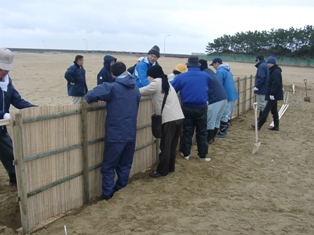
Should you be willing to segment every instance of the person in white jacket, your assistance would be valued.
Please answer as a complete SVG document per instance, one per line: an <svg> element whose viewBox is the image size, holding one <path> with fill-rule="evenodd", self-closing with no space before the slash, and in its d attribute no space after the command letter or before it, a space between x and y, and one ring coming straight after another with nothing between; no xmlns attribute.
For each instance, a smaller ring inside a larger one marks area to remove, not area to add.
<svg viewBox="0 0 314 235"><path fill-rule="evenodd" d="M147 72L148 79L149 83L148 85L139 89L142 96L151 96L153 105L155 110L155 113L160 115L161 111L162 103L165 95L167 94L167 96L164 108L162 112L162 136L160 142L159 164L158 165L156 171L149 174L151 177L156 178L163 176L165 176L170 172L175 172L175 161L177 150L178 141L181 133L182 124L182 120L184 117L179 100L177 94L175 90L169 82L167 77L164 73L162 69L158 64L149 68Z"/></svg>

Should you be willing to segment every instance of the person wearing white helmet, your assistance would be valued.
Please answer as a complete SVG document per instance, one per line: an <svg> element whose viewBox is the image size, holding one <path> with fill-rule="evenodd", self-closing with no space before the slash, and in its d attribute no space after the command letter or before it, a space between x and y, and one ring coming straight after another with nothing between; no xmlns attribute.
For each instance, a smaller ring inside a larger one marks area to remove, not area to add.
<svg viewBox="0 0 314 235"><path fill-rule="evenodd" d="M0 48L0 103L0 119L10 119L10 115L9 111L11 103L15 107L19 109L34 107L34 105L22 99L20 95L13 85L9 73L13 68L13 53L9 49L5 48ZM7 131L6 126L0 126L0 159L10 178L9 185L12 186L16 186L17 183L16 180L15 168L13 164L14 157L13 153L13 149L12 140Z"/></svg>

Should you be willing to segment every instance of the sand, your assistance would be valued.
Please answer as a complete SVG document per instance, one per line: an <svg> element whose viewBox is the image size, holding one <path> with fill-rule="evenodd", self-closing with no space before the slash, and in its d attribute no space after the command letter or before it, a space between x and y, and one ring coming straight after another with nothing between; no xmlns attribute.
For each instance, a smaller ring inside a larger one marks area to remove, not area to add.
<svg viewBox="0 0 314 235"><path fill-rule="evenodd" d="M69 234L143 234L147 235L152 234L264 234L314 234L314 165L313 154L314 144L312 140L314 131L313 122L314 94L313 90L307 90L313 102L304 102L305 92L303 79L308 79L307 85L309 89L314 88L313 68L305 68L281 66L283 70L283 78L286 91L290 91L289 100L289 107L280 121L280 132L267 131L272 116L258 134L261 145L257 154L252 155L255 139L255 133L250 126L253 122L254 112L252 110L233 120L230 130L226 138L216 140L209 148L208 156L213 160L208 162L198 160L194 145L190 160L186 161L178 155L176 163L176 171L163 178L154 179L149 177L147 172L133 176L126 188L116 193L110 201L97 201L74 212L39 230L34 234L64 234L64 224ZM16 88L26 100L39 105L58 105L71 104L71 99L66 94L66 82L63 76L66 69L74 59L75 54L51 53L15 53L15 69L10 74ZM14 234L14 230L21 227L18 205L16 201L17 193L16 188L8 186L8 176L0 164L0 234ZM96 76L102 65L102 54L84 54L89 89L96 85ZM235 78L254 75L256 70L253 64L231 62L230 66ZM161 57L159 61L166 73L171 73L172 68L178 63L185 63L187 59L169 58ZM131 67L136 61L138 56L116 54L116 57ZM291 84L296 84L296 93L292 94Z"/></svg>

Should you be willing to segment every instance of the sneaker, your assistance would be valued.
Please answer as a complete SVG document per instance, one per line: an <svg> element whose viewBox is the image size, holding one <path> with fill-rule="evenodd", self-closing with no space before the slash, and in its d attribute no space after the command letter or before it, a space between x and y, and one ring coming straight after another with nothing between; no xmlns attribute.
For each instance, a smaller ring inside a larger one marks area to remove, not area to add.
<svg viewBox="0 0 314 235"><path fill-rule="evenodd" d="M211 161L211 158L207 157L203 158L199 157L200 160L209 161Z"/></svg>
<svg viewBox="0 0 314 235"><path fill-rule="evenodd" d="M185 160L189 160L190 156L191 155L187 156L184 156L184 158Z"/></svg>
<svg viewBox="0 0 314 235"><path fill-rule="evenodd" d="M218 132L216 136L216 137L220 138L224 138L227 134L227 132Z"/></svg>
<svg viewBox="0 0 314 235"><path fill-rule="evenodd" d="M279 131L279 127L270 127L269 130L275 131Z"/></svg>

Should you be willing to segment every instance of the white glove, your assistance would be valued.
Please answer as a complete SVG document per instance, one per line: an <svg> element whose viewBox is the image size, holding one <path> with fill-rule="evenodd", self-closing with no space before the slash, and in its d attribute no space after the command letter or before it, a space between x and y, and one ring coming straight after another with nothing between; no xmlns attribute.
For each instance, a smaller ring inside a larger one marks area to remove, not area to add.
<svg viewBox="0 0 314 235"><path fill-rule="evenodd" d="M270 100L275 100L275 97L272 95L269 96Z"/></svg>
<svg viewBox="0 0 314 235"><path fill-rule="evenodd" d="M260 90L256 87L253 87L255 88L252 90L257 91Z"/></svg>
<svg viewBox="0 0 314 235"><path fill-rule="evenodd" d="M3 117L3 119L10 119L10 114L9 113L5 113Z"/></svg>

